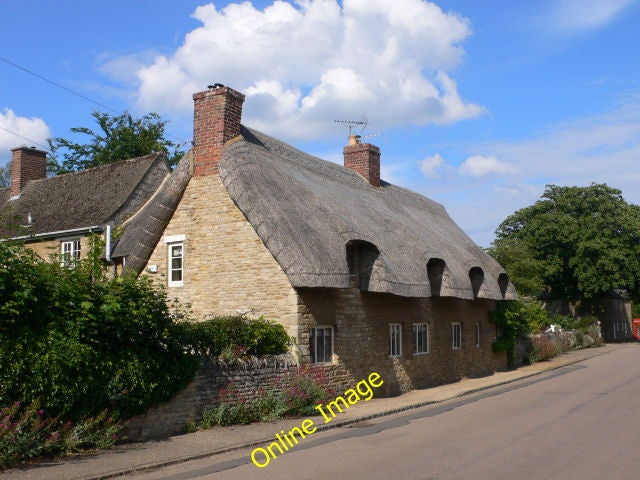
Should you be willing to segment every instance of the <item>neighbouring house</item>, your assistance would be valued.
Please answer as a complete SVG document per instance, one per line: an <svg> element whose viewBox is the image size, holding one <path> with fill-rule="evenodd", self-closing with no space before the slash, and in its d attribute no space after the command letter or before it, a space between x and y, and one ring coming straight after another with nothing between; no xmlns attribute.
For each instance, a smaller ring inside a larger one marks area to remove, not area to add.
<svg viewBox="0 0 640 480"><path fill-rule="evenodd" d="M157 154L121 161L83 171L46 178L46 152L30 147L12 148L11 187L0 188L0 238L24 239L31 248L45 258L55 255L64 263L71 263L87 254L89 234L103 235L132 217L150 199L170 173L170 169L163 155Z"/></svg>
<svg viewBox="0 0 640 480"><path fill-rule="evenodd" d="M115 221L113 213L89 222L124 225L108 256L121 269L151 276L167 288L169 296L190 305L195 315L246 313L279 321L296 340L301 361L325 366L336 388L347 388L374 370L382 376L387 395L457 380L464 376L486 375L507 366L506 355L492 352L497 329L488 316L497 301L516 298L516 293L503 269L479 247L450 219L443 206L414 192L389 184L380 178L380 149L353 136L344 150L344 166L322 160L241 124L243 94L218 84L194 95L194 145L173 171L154 183L147 196ZM19 198L7 199L3 203L19 202L24 193L65 176L28 182ZM65 197L64 208L54 208L50 201L39 209L51 208L61 216L73 211ZM97 208L103 200L95 187L90 201ZM22 216L36 207L21 205ZM48 239L65 241L50 233ZM71 174L80 177L90 171Z"/></svg>

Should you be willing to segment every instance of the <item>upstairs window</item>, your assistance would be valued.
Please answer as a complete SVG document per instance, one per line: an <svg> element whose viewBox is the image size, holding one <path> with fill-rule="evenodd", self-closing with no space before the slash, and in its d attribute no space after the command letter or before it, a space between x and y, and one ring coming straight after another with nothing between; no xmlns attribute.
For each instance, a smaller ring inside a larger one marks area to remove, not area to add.
<svg viewBox="0 0 640 480"><path fill-rule="evenodd" d="M462 348L461 339L461 325L459 322L456 322L452 323L452 349L460 349Z"/></svg>
<svg viewBox="0 0 640 480"><path fill-rule="evenodd" d="M416 355L429 353L429 340L428 323L417 323L413 325L413 343L414 345L413 354Z"/></svg>
<svg viewBox="0 0 640 480"><path fill-rule="evenodd" d="M168 244L169 252L168 287L183 286L183 270L184 266L183 243Z"/></svg>
<svg viewBox="0 0 640 480"><path fill-rule="evenodd" d="M76 239L72 240L66 241L61 242L61 266L74 266L80 259L81 254L81 250L80 239Z"/></svg>
<svg viewBox="0 0 640 480"><path fill-rule="evenodd" d="M311 328L310 333L310 355L312 363L331 363L333 360L333 327L329 326L320 326Z"/></svg>
<svg viewBox="0 0 640 480"><path fill-rule="evenodd" d="M389 324L390 350L390 357L398 357L402 355L402 324Z"/></svg>

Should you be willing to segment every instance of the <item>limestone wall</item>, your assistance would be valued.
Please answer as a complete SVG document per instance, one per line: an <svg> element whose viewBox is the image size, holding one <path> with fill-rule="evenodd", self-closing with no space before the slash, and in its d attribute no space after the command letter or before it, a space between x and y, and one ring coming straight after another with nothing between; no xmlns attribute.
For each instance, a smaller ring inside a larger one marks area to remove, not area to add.
<svg viewBox="0 0 640 480"><path fill-rule="evenodd" d="M297 337L297 327L300 307L297 293L290 285L285 274L244 216L230 198L224 186L216 176L192 178L174 215L150 259L147 266L156 264L158 271L151 276L167 287L168 248L165 242L168 237L184 234L184 286L167 288L168 296L190 304L195 315L247 313L251 316L263 315L267 318L276 320L284 325L290 335Z"/></svg>
<svg viewBox="0 0 640 480"><path fill-rule="evenodd" d="M131 442L163 437L184 432L188 422L200 422L204 407L212 404L219 391L233 381L238 392L250 397L254 396L262 387L266 387L275 379L297 368L296 359L288 355L281 355L269 357L238 360L237 364L230 366L213 359L204 359L199 371L190 384L171 401L152 408L146 414L137 416L128 421L119 436Z"/></svg>
<svg viewBox="0 0 640 480"><path fill-rule="evenodd" d="M496 337L495 324L489 321L489 311L495 307L493 301L483 300L465 300L449 298L405 298L392 295L360 292L358 288L341 290L306 290L299 292L305 308L301 330L301 351L304 359L309 359L308 338L309 328L318 325L331 325L335 327L334 353L336 363L328 367L333 374L334 386L337 390L348 388L374 370L385 380L383 395L395 395L415 389L457 381L464 377L489 375L498 370L507 368L506 354L493 352L492 345ZM413 323L429 323L429 353L413 355ZM399 323L402 327L402 356L390 358L389 339L389 323ZM453 350L452 345L452 322L461 322L462 348ZM480 344L476 347L476 323L480 328Z"/></svg>

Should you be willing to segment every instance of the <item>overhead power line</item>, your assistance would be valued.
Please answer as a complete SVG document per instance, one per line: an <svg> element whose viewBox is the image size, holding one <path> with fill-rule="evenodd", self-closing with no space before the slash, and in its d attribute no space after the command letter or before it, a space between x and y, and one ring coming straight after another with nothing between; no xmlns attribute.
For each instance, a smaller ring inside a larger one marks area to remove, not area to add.
<svg viewBox="0 0 640 480"><path fill-rule="evenodd" d="M3 57L0 57L0 61L4 62L41 80L53 85L85 100L101 107L119 115L125 114L121 111L120 111L73 90L45 77ZM168 133L167 136L179 142L179 146L183 146L191 141L182 139ZM0 127L7 132L41 146L43 145L40 144L8 130L4 128ZM50 149L47 147L43 147L45 148Z"/></svg>
<svg viewBox="0 0 640 480"><path fill-rule="evenodd" d="M8 64L33 76L51 84L83 99L116 113L121 114L121 112L106 105L96 101L82 94L68 88L39 74L32 71L5 58L1 57L0 56L0 60Z"/></svg>
<svg viewBox="0 0 640 480"><path fill-rule="evenodd" d="M17 133L0 126L0 129L8 133L23 139L27 141L31 144L33 145L37 145L43 148L48 151L51 151L50 147L42 145L42 144Z"/></svg>

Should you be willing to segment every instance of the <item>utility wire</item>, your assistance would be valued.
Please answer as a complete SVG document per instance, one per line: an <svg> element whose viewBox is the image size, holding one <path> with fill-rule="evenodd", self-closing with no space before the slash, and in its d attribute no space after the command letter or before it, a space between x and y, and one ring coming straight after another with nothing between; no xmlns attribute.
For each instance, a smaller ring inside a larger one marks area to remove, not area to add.
<svg viewBox="0 0 640 480"><path fill-rule="evenodd" d="M31 75L66 91L85 100L111 111L119 115L123 115L125 113L97 101L89 97L68 88L37 73L30 70L5 58L0 57L0 60L10 65ZM184 146L191 141L182 139L170 134L166 135L180 142L178 146ZM8 130L4 128L0 127L4 130L19 137L41 146L43 145L40 144ZM43 147L45 148L50 149L47 147Z"/></svg>
<svg viewBox="0 0 640 480"><path fill-rule="evenodd" d="M50 147L42 145L42 144L33 140L23 136L15 132L9 130L1 126L0 125L0 129L8 133L16 136L25 140L26 140L32 144L38 145L39 146L47 150L47 151L51 151Z"/></svg>
<svg viewBox="0 0 640 480"><path fill-rule="evenodd" d="M94 100L84 95L74 91L60 84L45 77L30 70L7 59L0 56L0 60L5 62L10 65L27 73L64 90L70 93L86 100L109 110L115 113L122 114L119 111L101 103Z"/></svg>

